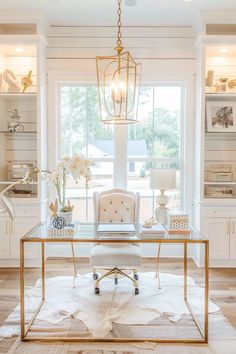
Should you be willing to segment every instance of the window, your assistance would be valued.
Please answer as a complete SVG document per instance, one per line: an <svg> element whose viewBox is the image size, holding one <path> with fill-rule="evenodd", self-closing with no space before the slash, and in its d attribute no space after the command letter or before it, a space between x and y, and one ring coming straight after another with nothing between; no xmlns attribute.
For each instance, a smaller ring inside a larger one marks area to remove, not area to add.
<svg viewBox="0 0 236 354"><path fill-rule="evenodd" d="M101 191L112 188L125 188L135 191L139 191L141 196L141 221L152 216L154 206L154 199L157 192L149 189L149 172L151 167L175 167L177 171L177 178L178 186L176 191L168 191L171 207L181 207L180 192L182 180L181 161L182 157L181 140L181 126L183 119L184 86L181 84L169 83L141 87L139 105L139 119L140 123L128 126L107 126L100 123L97 90L96 86L63 82L58 85L59 121L59 140L57 156L62 157L80 151L95 162L92 169L93 177L89 190L85 190L83 185L77 185L71 180L68 185L67 198L73 198L76 209L76 217L80 220L93 220L92 195L95 190Z"/></svg>
<svg viewBox="0 0 236 354"><path fill-rule="evenodd" d="M135 171L131 173L129 169L127 181L127 189L135 191L139 191L141 198L141 218L144 219L150 218L150 212L154 207L154 198L157 192L149 189L149 172L151 167L174 167L177 171L177 190L165 192L170 196L169 207L176 208L180 207L180 196L179 192L180 188L180 147L181 106L182 86L170 86L146 86L141 88L140 92L139 109L140 123L135 125L129 126L128 133L128 143L127 155L128 163L135 163Z"/></svg>

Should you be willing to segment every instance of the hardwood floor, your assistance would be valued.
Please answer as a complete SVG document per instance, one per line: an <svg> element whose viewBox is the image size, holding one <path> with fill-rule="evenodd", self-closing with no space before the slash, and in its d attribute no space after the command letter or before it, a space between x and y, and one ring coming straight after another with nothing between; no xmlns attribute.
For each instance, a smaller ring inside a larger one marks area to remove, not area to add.
<svg viewBox="0 0 236 354"><path fill-rule="evenodd" d="M213 298L220 307L225 316L236 329L236 269L210 269L210 297ZM19 301L19 269L0 269L0 327L6 318L12 311ZM59 275L69 275L73 274L73 265L71 259L49 259L46 263L46 276L51 277ZM175 274L183 274L183 266L182 261L177 259L172 260L161 259L160 271ZM202 269L197 268L192 261L188 261L189 275L192 276L199 285L203 285L203 273ZM34 284L37 279L40 278L40 270L38 269L32 268L27 270L27 284ZM79 259L79 272L82 273L90 272L91 270L87 259ZM154 261L151 259L145 259L142 267L142 271L154 271Z"/></svg>

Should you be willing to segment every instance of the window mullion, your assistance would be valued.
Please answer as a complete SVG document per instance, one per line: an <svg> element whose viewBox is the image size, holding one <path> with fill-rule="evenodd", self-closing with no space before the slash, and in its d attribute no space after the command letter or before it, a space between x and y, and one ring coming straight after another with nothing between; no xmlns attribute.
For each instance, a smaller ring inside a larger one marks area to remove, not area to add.
<svg viewBox="0 0 236 354"><path fill-rule="evenodd" d="M114 126L114 163L113 184L114 188L118 188L127 189L127 126L125 125L116 125L118 126Z"/></svg>

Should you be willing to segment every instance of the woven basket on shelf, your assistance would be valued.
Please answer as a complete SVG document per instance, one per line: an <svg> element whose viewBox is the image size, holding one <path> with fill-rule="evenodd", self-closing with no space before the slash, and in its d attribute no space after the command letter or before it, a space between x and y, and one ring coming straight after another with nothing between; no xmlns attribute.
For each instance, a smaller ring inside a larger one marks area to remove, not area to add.
<svg viewBox="0 0 236 354"><path fill-rule="evenodd" d="M231 188L227 186L219 185L216 185L212 186L207 186L207 194L209 197L222 198L231 198L233 197L233 193L232 188Z"/></svg>

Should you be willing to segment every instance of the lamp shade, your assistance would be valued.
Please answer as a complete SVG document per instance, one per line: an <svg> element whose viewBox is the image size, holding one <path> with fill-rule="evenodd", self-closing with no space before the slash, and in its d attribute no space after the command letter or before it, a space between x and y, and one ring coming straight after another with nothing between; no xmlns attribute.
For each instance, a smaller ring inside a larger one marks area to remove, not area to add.
<svg viewBox="0 0 236 354"><path fill-rule="evenodd" d="M176 189L176 170L171 168L154 168L150 170L150 188L152 189L165 190Z"/></svg>

